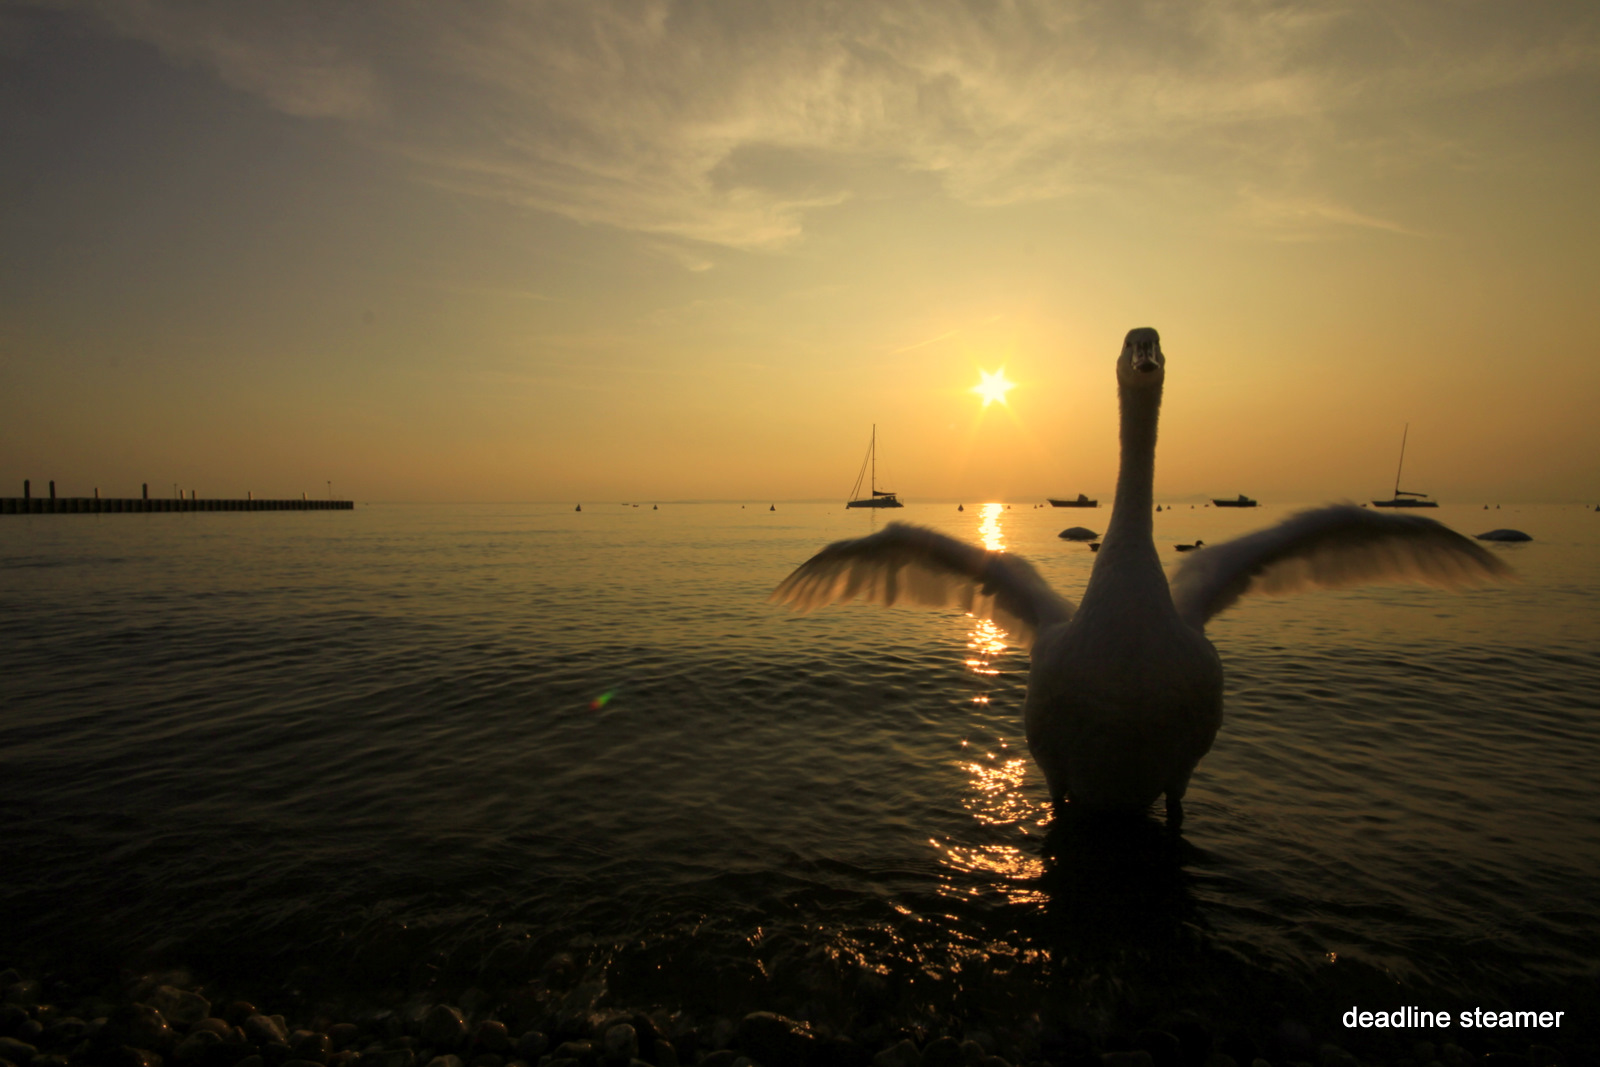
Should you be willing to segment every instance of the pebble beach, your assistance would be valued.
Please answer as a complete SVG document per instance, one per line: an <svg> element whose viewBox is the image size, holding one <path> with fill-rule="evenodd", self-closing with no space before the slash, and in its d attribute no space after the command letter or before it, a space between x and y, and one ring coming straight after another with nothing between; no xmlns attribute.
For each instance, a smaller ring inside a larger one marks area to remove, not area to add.
<svg viewBox="0 0 1600 1067"><path fill-rule="evenodd" d="M1037 1014L1005 1024L968 1025L956 1018L901 1018L866 1007L842 1029L763 1010L736 1015L692 1014L683 1010L603 1004L575 1010L584 997L572 958L563 954L551 959L539 979L495 995L469 986L446 1000L422 993L390 1006L310 996L290 986L281 991L282 1004L241 999L182 970L123 976L97 985L11 969L0 972L0 1067L633 1067L1212 1067L1577 1067L1598 1062L1594 1045L1528 1042L1515 1033L1496 1034L1479 1043L1423 1040L1401 1031L1348 1048L1290 1017L1271 1027L1241 1027L1188 1012L1150 1019L1136 1029L1098 1033L1042 1021Z"/></svg>

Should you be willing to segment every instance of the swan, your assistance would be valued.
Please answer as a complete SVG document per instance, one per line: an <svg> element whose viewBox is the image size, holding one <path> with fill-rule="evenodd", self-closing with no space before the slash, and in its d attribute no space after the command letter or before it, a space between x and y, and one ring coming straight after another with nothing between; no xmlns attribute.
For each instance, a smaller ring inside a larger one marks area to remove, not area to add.
<svg viewBox="0 0 1600 1067"><path fill-rule="evenodd" d="M1444 586L1478 584L1510 574L1506 565L1475 543L1430 518L1380 514L1347 504L1302 511L1274 526L1186 555L1168 582L1153 540L1153 484L1156 435L1166 365L1157 330L1138 327L1127 334L1116 364L1120 418L1120 467L1112 515L1078 605L1055 593L1028 562L1011 553L987 551L923 527L893 523L871 536L837 542L821 550L782 581L768 599L802 611L858 598L888 606L900 602L961 610L992 620L1031 653L1024 717L1027 744L1055 802L1095 809L1146 809L1164 794L1168 826L1181 827L1183 798L1195 767L1212 745L1223 716L1223 671L1219 655L1204 633L1205 624L1248 592L1282 594L1313 587L1334 588L1372 580L1404 580Z"/></svg>

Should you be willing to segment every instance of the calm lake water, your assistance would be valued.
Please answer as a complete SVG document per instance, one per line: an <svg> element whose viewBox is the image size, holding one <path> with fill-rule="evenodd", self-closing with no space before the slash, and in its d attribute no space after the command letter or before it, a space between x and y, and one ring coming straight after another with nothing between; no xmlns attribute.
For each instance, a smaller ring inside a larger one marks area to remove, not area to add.
<svg viewBox="0 0 1600 1067"><path fill-rule="evenodd" d="M866 999L908 1010L1051 1017L1100 1028L1168 1008L1300 1016L1330 1030L1348 1006L1566 1008L1592 1016L1600 939L1600 515L1577 507L1442 508L1435 516L1467 534L1506 525L1532 533L1532 544L1492 546L1520 572L1521 584L1459 593L1389 586L1243 603L1210 627L1227 671L1227 721L1192 783L1181 841L1153 820L1109 827L1055 819L1020 735L1027 659L999 633L962 615L846 606L799 617L764 602L774 584L826 542L876 529L886 518L829 505L761 505L364 506L351 513L23 516L0 519L0 918L13 953L70 967L180 962L224 976L282 977L306 967L376 989L414 990L434 981L516 984L565 951L585 978L576 996L733 1012L761 1006L838 1025ZM1093 557L1055 533L1079 522L1103 530L1109 511L911 505L892 516L1019 552L1076 599ZM1181 505L1156 517L1157 542L1215 541L1276 521L1290 508L1226 511Z"/></svg>

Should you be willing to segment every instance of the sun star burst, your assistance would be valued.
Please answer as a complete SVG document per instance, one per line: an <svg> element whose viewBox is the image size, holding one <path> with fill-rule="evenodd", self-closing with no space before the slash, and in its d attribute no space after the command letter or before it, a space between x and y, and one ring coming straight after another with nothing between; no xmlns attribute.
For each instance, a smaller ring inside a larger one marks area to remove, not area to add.
<svg viewBox="0 0 1600 1067"><path fill-rule="evenodd" d="M982 397L985 407L995 402L1006 403L1006 393L1015 387L1015 383L1008 381L1004 375L1004 367L992 373L980 370L981 380L979 384L973 387L970 391Z"/></svg>

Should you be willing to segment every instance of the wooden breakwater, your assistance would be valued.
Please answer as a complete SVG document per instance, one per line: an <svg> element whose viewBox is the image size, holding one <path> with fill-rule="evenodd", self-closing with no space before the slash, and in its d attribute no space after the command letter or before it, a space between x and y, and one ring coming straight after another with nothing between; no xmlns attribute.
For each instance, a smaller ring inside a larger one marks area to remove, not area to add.
<svg viewBox="0 0 1600 1067"><path fill-rule="evenodd" d="M0 497L0 514L96 514L121 513L257 511L352 510L353 502L348 500L302 499L269 500L260 499L137 498L62 497Z"/></svg>

